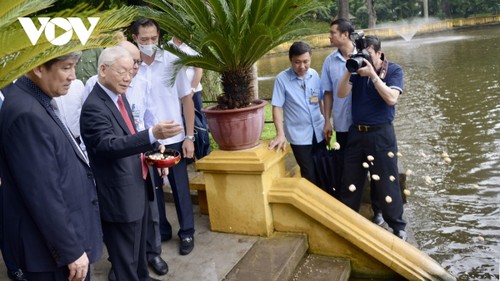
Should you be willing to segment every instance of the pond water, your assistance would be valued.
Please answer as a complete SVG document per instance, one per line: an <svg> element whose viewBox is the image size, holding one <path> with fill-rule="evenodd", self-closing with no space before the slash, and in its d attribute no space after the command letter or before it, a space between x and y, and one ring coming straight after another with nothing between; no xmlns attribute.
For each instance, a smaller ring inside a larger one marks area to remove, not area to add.
<svg viewBox="0 0 500 281"><path fill-rule="evenodd" d="M435 259L446 269L460 280L499 280L500 260L500 25L489 27L453 31L413 38L410 42L399 40L382 42L382 48L387 58L401 65L405 73L405 90L399 101L395 123L400 151L403 155L402 162L405 168L411 170L408 182L412 194L405 209L420 249ZM289 66L287 55L264 58L258 63L259 77L259 94L262 99L271 97L274 78L278 73ZM313 51L312 67L320 73L323 60L333 49L322 49ZM448 153L451 163L444 162L443 153Z"/></svg>

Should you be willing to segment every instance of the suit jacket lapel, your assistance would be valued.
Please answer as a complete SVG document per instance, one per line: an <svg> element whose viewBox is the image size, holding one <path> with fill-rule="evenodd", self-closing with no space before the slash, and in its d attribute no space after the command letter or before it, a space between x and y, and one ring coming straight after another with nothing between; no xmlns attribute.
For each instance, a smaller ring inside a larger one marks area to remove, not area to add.
<svg viewBox="0 0 500 281"><path fill-rule="evenodd" d="M15 84L22 88L25 91L31 94L41 105L47 112L49 115L61 130L71 144L73 149L80 160L82 160L85 164L89 165L88 161L84 155L82 153L81 149L77 148L76 145L77 145L75 140L69 139L71 138L69 129L68 129L62 124L62 120L58 119L60 118L55 115L54 109L49 108L50 104L45 104L45 102L40 99L37 94L33 93L33 89L32 91L28 86L24 84L22 79L19 79Z"/></svg>
<svg viewBox="0 0 500 281"><path fill-rule="evenodd" d="M120 112L113 100L109 97L99 84L95 84L99 87L98 95L99 93L100 98L104 100L105 105L106 105L113 115L117 122L123 130L129 134L131 134L131 133ZM127 113L130 115L130 111L129 113L127 109ZM128 106L128 103L124 103L127 104Z"/></svg>

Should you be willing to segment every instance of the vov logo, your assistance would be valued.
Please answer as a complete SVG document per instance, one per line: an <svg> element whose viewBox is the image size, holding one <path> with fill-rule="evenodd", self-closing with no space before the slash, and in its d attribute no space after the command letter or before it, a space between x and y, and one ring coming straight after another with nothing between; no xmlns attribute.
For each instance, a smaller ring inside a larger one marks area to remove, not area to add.
<svg viewBox="0 0 500 281"><path fill-rule="evenodd" d="M85 45L92 32L100 19L96 17L91 17L87 18L90 24L89 30L87 29L80 18L72 17L67 18L67 19L59 17L54 18L44 17L39 17L38 20L40 24L40 28L38 30L30 17L20 17L18 19L26 33L32 44L35 45L38 41L43 31L45 31L45 36L48 41L54 45L66 45L71 39L74 31L82 44ZM65 31L64 33L56 37L56 26Z"/></svg>

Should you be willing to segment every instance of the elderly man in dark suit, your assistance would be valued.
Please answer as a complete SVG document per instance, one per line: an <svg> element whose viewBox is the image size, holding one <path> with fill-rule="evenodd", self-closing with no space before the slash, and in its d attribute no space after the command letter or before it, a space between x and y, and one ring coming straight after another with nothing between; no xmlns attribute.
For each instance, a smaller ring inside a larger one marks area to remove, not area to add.
<svg viewBox="0 0 500 281"><path fill-rule="evenodd" d="M150 129L137 132L132 122L133 118L127 99L122 97L128 88L132 79L134 62L132 56L125 48L119 46L106 49L102 52L99 61L98 81L83 106L80 120L82 136L86 146L92 168L95 174L98 196L101 207L104 241L107 247L114 272L118 281L135 281L152 280L148 273L146 255L146 244L148 205L148 199L153 200L154 191L152 187L150 174L144 166L143 153L159 146L156 140L171 137L180 133L183 129L179 125L169 121L160 122Z"/></svg>
<svg viewBox="0 0 500 281"><path fill-rule="evenodd" d="M52 104L53 98L67 93L72 80L75 80L75 66L81 53L72 53L55 59L35 68L12 84L3 89L5 97L0 116L0 167L2 178L5 251L12 255L30 281L44 280L90 280L89 265L100 258L102 251L102 234L99 216L99 209L93 176L86 157L81 151L65 126L58 117L57 109Z"/></svg>

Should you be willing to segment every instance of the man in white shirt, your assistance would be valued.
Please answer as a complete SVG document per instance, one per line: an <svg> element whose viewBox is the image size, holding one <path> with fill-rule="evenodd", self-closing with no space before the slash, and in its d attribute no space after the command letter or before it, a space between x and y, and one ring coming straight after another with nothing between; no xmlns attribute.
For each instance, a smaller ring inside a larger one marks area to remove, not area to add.
<svg viewBox="0 0 500 281"><path fill-rule="evenodd" d="M57 104L62 120L68 128L75 139L81 145L80 132L80 126L79 122L82 104L82 100L84 88L84 85L82 81L78 79L74 79L71 83L68 93L66 95L54 98Z"/></svg>
<svg viewBox="0 0 500 281"><path fill-rule="evenodd" d="M203 72L203 68L188 66L186 69L186 77L191 86L192 91L194 92L193 99L195 110L195 129L196 133L195 150L196 159L200 159L209 154L210 152L210 141L208 133L208 125L205 117L201 110L203 106L202 98L203 90L201 83ZM186 44L176 37L175 36L167 43L174 45L180 50L191 56L195 56L199 54ZM185 76L179 76L178 79L181 79Z"/></svg>
<svg viewBox="0 0 500 281"><path fill-rule="evenodd" d="M161 120L173 120L177 123L185 123L185 132L167 139L158 140L168 148L180 151L183 157L179 163L170 169L168 176L173 195L180 227L178 234L180 241L179 254L188 255L194 249L194 218L190 193L186 162L186 158L192 158L194 154L194 106L192 98L193 91L187 77L179 78L187 74L182 70L178 72L177 77L173 77L173 64L177 57L170 53L159 49L157 45L159 38L159 25L151 19L139 19L132 26L133 39L138 45L143 62L140 67L138 75L148 82L146 94L147 109L144 116L146 129ZM160 231L164 242L172 237L172 229L165 215L163 189L157 189L158 207L160 215ZM174 85L171 84L172 78L176 79Z"/></svg>

